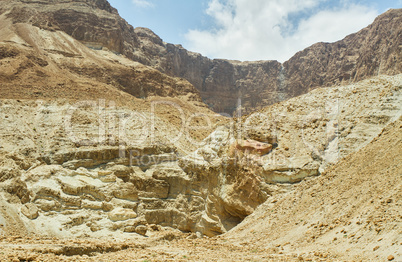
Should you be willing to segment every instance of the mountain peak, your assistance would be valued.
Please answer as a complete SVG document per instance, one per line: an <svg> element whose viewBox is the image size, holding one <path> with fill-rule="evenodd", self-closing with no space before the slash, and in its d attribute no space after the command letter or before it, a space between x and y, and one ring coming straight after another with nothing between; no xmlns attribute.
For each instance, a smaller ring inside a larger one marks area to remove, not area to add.
<svg viewBox="0 0 402 262"><path fill-rule="evenodd" d="M14 23L30 23L45 29L54 29L61 30L92 49L101 49L105 47L111 51L121 54L132 60L154 68L168 75L186 79L200 91L204 102L216 112L231 114L239 107L239 99L244 113L248 113L269 105L303 94L318 87L340 84L347 84L381 74L393 75L402 71L399 40L402 29L402 9L391 9L381 15L369 26L334 43L317 43L297 53L283 64L276 61L262 61L255 63L217 59L213 60L186 50L182 46L166 43L150 29L141 27L135 29L119 16L118 12L105 0L87 0L69 1L65 0L17 1L0 1L0 10L9 5L14 6L12 14Z"/></svg>

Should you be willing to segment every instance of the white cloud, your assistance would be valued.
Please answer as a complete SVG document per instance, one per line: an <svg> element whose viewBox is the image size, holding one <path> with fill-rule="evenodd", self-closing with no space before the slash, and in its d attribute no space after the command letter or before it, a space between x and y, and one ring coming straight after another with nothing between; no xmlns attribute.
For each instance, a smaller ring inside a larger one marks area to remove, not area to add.
<svg viewBox="0 0 402 262"><path fill-rule="evenodd" d="M371 23L377 15L376 11L367 7L348 3L336 8L321 10L318 5L327 0L307 0L303 1L293 0L272 0L268 1L254 0L211 0L206 13L214 19L216 28L202 31L196 30L190 30L186 36L188 49L213 58L222 58L244 60L267 60L274 59L284 62L297 52L317 42L333 42L359 30ZM290 21L292 17L301 16L296 26Z"/></svg>
<svg viewBox="0 0 402 262"><path fill-rule="evenodd" d="M153 7L154 5L154 4L146 0L132 0L133 4L137 6L138 7L146 8L147 7Z"/></svg>

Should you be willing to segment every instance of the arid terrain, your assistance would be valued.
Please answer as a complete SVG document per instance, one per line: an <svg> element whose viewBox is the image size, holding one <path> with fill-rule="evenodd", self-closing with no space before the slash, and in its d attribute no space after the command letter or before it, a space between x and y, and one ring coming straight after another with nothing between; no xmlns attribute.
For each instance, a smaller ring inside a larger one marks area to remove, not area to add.
<svg viewBox="0 0 402 262"><path fill-rule="evenodd" d="M390 10L378 17L370 26L335 43L318 43L300 52L283 64L276 61L245 62L210 59L163 41L149 29L131 27L106 0L62 0L20 1L0 1L0 261L402 261L402 179L402 78L401 57L402 9ZM232 91L233 84L240 92Z"/></svg>

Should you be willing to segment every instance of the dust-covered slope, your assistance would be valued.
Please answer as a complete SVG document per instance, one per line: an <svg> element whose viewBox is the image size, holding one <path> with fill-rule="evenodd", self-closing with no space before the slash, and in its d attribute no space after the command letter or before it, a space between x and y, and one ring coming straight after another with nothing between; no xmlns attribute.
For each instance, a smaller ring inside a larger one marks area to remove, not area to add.
<svg viewBox="0 0 402 262"><path fill-rule="evenodd" d="M31 99L36 98L101 99L99 98L121 100L120 104L126 104L133 96L137 98L144 98L152 96L173 97L181 97L185 100L197 102L201 100L198 92L190 83L185 80L168 76L154 69L108 51L92 50L62 31L41 29L28 23L15 23L4 12L0 17L1 24L0 31L0 78L1 82L0 97L5 98ZM121 91L122 91L132 96L123 95Z"/></svg>
<svg viewBox="0 0 402 262"><path fill-rule="evenodd" d="M75 261L114 261L118 260L149 261L281 261L399 261L401 257L400 247L402 243L400 235L401 221L401 179L402 118L390 125L371 143L359 151L349 156L328 170L323 176L303 182L292 192L282 196L278 196L261 206L241 224L228 233L216 238L197 238L195 234L187 234L156 226L149 230L145 239L127 235L123 238L101 236L96 239L86 238L65 239L36 236L27 237L18 232L18 219L13 225L14 235L10 236L4 235L0 236L1 249L0 259L5 260L52 261L56 260ZM0 210L0 231L6 224L2 217L10 204L5 204ZM20 216L12 209L5 218L11 219Z"/></svg>
<svg viewBox="0 0 402 262"><path fill-rule="evenodd" d="M192 205L181 212L175 208L192 201L179 196L189 194L188 177L176 164L178 156L191 152L213 130L215 122L225 119L211 111L201 101L198 91L186 80L168 76L154 69L107 50L92 50L62 31L37 27L23 21L11 21L7 11L0 14L0 189L1 198L0 207L1 234L34 232L39 234L63 236L93 234L105 236L112 232L120 236L146 231L146 219L189 230L197 221L181 224ZM152 213L156 206L166 212L159 211ZM24 18L24 9L17 12ZM185 184L176 187L177 180Z"/></svg>
<svg viewBox="0 0 402 262"><path fill-rule="evenodd" d="M256 248L272 247L286 254L293 253L302 256L316 255L317 259L324 258L331 260L353 260L360 259L374 261L384 261L389 257L398 261L402 258L401 245L402 210L400 200L402 196L402 119L401 118L385 128L369 145L350 155L329 169L319 177L302 182L293 192L271 199L259 207L252 215L247 218L237 227L223 237L229 242Z"/></svg>
<svg viewBox="0 0 402 262"><path fill-rule="evenodd" d="M0 1L0 23L0 128L0 218L2 234L16 233L18 228L25 232L61 237L94 237L139 238L148 231L166 227L212 236L226 232L234 227L266 200L290 191L306 177L319 175L328 165L369 143L388 123L397 119L401 109L401 75L378 77L348 86L317 89L312 92L266 108L253 115L231 121L215 114L202 103L197 90L187 80L169 76L127 58L113 50L138 52L148 58L141 48L127 49L127 40L121 41L119 29L130 28L117 14L104 0L56 1ZM257 63L248 63L250 71L259 71ZM145 37L151 33L143 28L135 31ZM215 69L213 74L226 75L226 70ZM232 62L218 61L230 67ZM110 46L102 43L108 39ZM245 64L233 62L240 67Z"/></svg>

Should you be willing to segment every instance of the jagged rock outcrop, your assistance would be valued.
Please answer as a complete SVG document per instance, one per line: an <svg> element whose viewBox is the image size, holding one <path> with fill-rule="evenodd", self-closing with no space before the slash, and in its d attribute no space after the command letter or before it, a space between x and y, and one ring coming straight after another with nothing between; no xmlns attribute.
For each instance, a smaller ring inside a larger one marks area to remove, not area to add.
<svg viewBox="0 0 402 262"><path fill-rule="evenodd" d="M215 110L228 112L239 105L238 97L243 97L242 106L255 102L254 108L279 101L294 95L289 83L299 83L296 75L307 71L295 71L290 79L291 63L283 65L275 61L245 62L211 60L177 46L166 44L148 29L131 29L105 1L5 1L1 2L0 50L0 96L0 183L1 195L7 203L6 221L17 221L19 227L59 236L68 236L137 233L144 236L148 227L165 226L212 236L226 232L238 224L271 196L288 192L307 177L317 176L333 163L362 147L380 132L385 125L399 117L401 108L401 76L375 78L354 85L314 90L308 94L281 102L243 118L227 119L212 112L202 103L198 91L186 80L164 74L181 75L198 85L205 100L213 106L218 100L222 107ZM307 59L302 51L294 62L301 67L306 63L314 69L314 51ZM387 59L382 73L396 74L400 65ZM389 24L397 23L399 11L389 11L377 24L390 15ZM73 21L69 24L62 15L56 16L57 12L67 12ZM300 89L314 87L316 77ZM370 76L371 69L367 72L354 80ZM342 56L344 51L336 49L336 56ZM126 53L124 57L109 50ZM88 22L84 28L79 27L84 20ZM149 67L131 60L140 61L155 68ZM113 42L103 42L113 36ZM330 84L329 78L320 84ZM384 41L378 37L378 46ZM385 49L373 55L382 55ZM396 52L393 44L390 53ZM365 39L364 29L360 36Z"/></svg>
<svg viewBox="0 0 402 262"><path fill-rule="evenodd" d="M378 259L391 261L396 257L401 257L399 228L400 222L400 205L398 200L402 197L400 174L402 169L402 119L400 114L388 125L367 145L358 151L351 154L333 166L328 168L322 176L305 181L297 186L295 190L287 194L272 198L258 207L256 211L233 230L222 237L232 245L250 246L254 249L278 248L281 253L298 254L298 260L374 260ZM309 253L316 257L312 259L306 259ZM276 256L272 261L278 260Z"/></svg>
<svg viewBox="0 0 402 262"><path fill-rule="evenodd" d="M276 61L243 62L217 59L211 60L198 54L187 51L179 45L166 44L148 29L139 28L135 29L144 53L143 57L148 57L146 63L168 74L182 77L188 80L199 90L204 101L216 112L225 112L231 114L241 105L244 112L248 113L269 105L303 94L318 87L329 86L336 84L348 84L382 74L394 75L402 72L401 42L400 37L402 30L402 9L388 11L380 16L370 25L357 33L348 36L344 39L334 43L318 43L298 53L283 64Z"/></svg>
<svg viewBox="0 0 402 262"><path fill-rule="evenodd" d="M188 97L183 100L196 101L201 101L199 93L189 82L183 79L168 76L160 71L106 51L95 52L81 43L88 44L84 39L80 42L59 29L51 29L50 26L54 26L58 23L50 18L46 20L51 12L45 13L39 12L47 10L39 7L49 1L25 2L1 1L0 6L4 12L0 17L1 25L0 32L0 58L5 62L0 65L1 69L0 78L2 85L0 92L2 98L26 98L39 97L43 98L62 97L76 99L84 98L95 99L111 97L117 97L120 89L132 96L143 99L151 96L168 97ZM108 12L97 8L102 1L87 1L91 3L98 3L93 6L80 2L60 1L59 4L71 11L76 4L78 9L85 8L98 10L99 15L91 14L98 18L104 12L117 15L116 12ZM118 39L118 37L106 33L104 39ZM41 27L38 23L46 23L49 27ZM91 32L97 32L94 28L85 28ZM102 31L103 27L97 27L97 30ZM101 37L102 33L98 32L97 37ZM119 100L130 100L126 97ZM10 9L3 9L6 5ZM75 17L69 17L71 21ZM37 17L39 22L35 22Z"/></svg>
<svg viewBox="0 0 402 262"><path fill-rule="evenodd" d="M334 43L318 43L296 54L283 64L285 70L287 91L293 97L307 92L317 87L324 86L330 86L336 84L347 84L359 81L370 77L384 74L391 75L402 73L402 50L401 46L402 20L402 9L390 10L376 18L372 24L356 33L348 36L341 40Z"/></svg>
<svg viewBox="0 0 402 262"><path fill-rule="evenodd" d="M402 102L401 75L391 77L382 76L349 86L317 89L305 95L276 104L247 117L222 124L201 143L192 146L180 140L175 144L167 143L176 133L160 116L154 116L159 131L155 143L147 140L131 143L127 143L139 134L135 128L127 129L125 135L117 139L121 144L95 143L99 134L99 114L130 115L130 109L115 109L95 110L91 107L80 108L77 119L72 123L73 134L64 128L55 128L63 125L69 106L60 101L51 102L3 100L0 106L1 129L0 134L0 185L2 197L24 215L17 217L23 227L45 232L51 235L68 236L107 234L145 234L147 228L156 225L212 236L229 231L267 200L293 190L297 184L307 178L319 175L329 166L366 145L389 123L396 120L400 115ZM74 136L86 141L94 141L82 144L74 142ZM46 125L37 120L46 119ZM188 151L183 151L182 146L187 146Z"/></svg>
<svg viewBox="0 0 402 262"><path fill-rule="evenodd" d="M118 15L117 11L105 1L85 0L74 2L65 0L49 1L42 0L33 2L23 1L2 1L0 9L16 23L29 23L48 30L61 30L90 47L96 49L106 48L146 65L151 66L168 75L185 78L201 92L202 99L216 112L223 112L231 114L241 105L244 112L250 112L263 107L307 92L318 87L339 84L347 84L381 74L393 75L402 72L400 39L402 19L402 9L390 10L377 18L370 26L335 43L318 43L298 53L283 64L276 61L241 62L218 59L212 60L199 54L188 51L179 45L167 44L150 30L145 28L134 28Z"/></svg>

